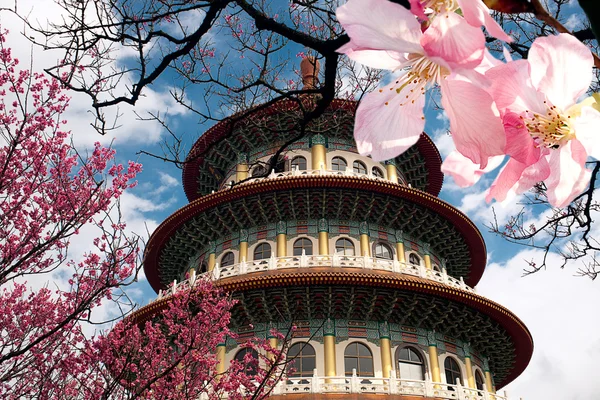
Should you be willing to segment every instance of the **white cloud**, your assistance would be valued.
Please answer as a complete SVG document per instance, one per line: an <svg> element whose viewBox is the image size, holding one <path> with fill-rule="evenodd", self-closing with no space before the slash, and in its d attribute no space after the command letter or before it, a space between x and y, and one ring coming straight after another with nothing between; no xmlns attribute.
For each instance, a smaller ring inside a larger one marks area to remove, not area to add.
<svg viewBox="0 0 600 400"><path fill-rule="evenodd" d="M597 317L597 306L600 302L600 291L597 284L586 278L574 277L572 273L573 269L562 269L558 267L560 261L557 256L551 255L547 270L522 278L523 269L527 266L525 260L541 258L541 252L529 249L520 252L510 259L499 263L492 263L488 266L480 283L477 287L479 293L496 301L509 309L522 319L531 332L535 347L533 357L525 372L506 388L511 399L538 400L587 400L597 399L600 392L600 382L597 378L597 361L600 354L600 321Z"/></svg>

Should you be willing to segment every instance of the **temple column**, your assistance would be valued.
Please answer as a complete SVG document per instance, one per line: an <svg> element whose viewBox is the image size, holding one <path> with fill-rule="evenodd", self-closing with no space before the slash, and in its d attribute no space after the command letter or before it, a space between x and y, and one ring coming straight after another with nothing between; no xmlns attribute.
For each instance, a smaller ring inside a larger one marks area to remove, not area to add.
<svg viewBox="0 0 600 400"><path fill-rule="evenodd" d="M314 170L327 169L326 150L326 141L325 136L318 134L312 136L310 140L311 152L311 168Z"/></svg>
<svg viewBox="0 0 600 400"><path fill-rule="evenodd" d="M371 256L370 242L369 237L369 227L367 222L361 222L359 226L360 240L360 256Z"/></svg>
<svg viewBox="0 0 600 400"><path fill-rule="evenodd" d="M210 242L210 246L208 259L207 266L207 271L210 272L213 270L216 264L216 246L214 242Z"/></svg>
<svg viewBox="0 0 600 400"><path fill-rule="evenodd" d="M492 393L496 393L493 383L492 376L490 371L486 370L485 373L486 388L488 392Z"/></svg>
<svg viewBox="0 0 600 400"><path fill-rule="evenodd" d="M394 159L385 161L388 180L394 183L398 183L398 177L396 165Z"/></svg>
<svg viewBox="0 0 600 400"><path fill-rule="evenodd" d="M238 156L238 163L236 167L236 182L239 182L244 180L248 178L249 167L248 166L247 162L247 158L245 154L241 154L239 155Z"/></svg>
<svg viewBox="0 0 600 400"><path fill-rule="evenodd" d="M277 246L277 250L276 257L287 257L287 227L285 221L279 221L276 228L277 230L277 235L276 240Z"/></svg>
<svg viewBox="0 0 600 400"><path fill-rule="evenodd" d="M476 389L475 379L474 378L472 365L471 358L470 356L465 356L465 366L466 370L467 380L468 387L472 389Z"/></svg>
<svg viewBox="0 0 600 400"><path fill-rule="evenodd" d="M239 262L247 261L248 259L248 231L244 229L242 229L239 234L240 239L239 248Z"/></svg>
<svg viewBox="0 0 600 400"><path fill-rule="evenodd" d="M278 341L277 337L271 336L269 334L268 338L270 347L274 349L277 349L278 347ZM276 361L275 356L276 355L271 352L269 352L268 357L271 362L275 362Z"/></svg>
<svg viewBox="0 0 600 400"><path fill-rule="evenodd" d="M318 235L319 255L329 255L329 244L328 225L328 221L325 219L320 219L318 222Z"/></svg>
<svg viewBox="0 0 600 400"><path fill-rule="evenodd" d="M221 374L225 373L226 369L225 362L226 364L226 358L225 360L226 352L226 347L225 343L221 343L217 345L217 358L218 362L216 370L217 374Z"/></svg>
<svg viewBox="0 0 600 400"><path fill-rule="evenodd" d="M435 332L430 331L427 335L428 341L428 351L430 360L431 372L431 378L433 382L441 382L441 374L440 370L438 353L437 348L437 342L435 338Z"/></svg>
<svg viewBox="0 0 600 400"><path fill-rule="evenodd" d="M426 269L432 270L432 266L430 254L430 245L428 244L424 244L423 248L424 254L424 261Z"/></svg>
<svg viewBox="0 0 600 400"><path fill-rule="evenodd" d="M390 377L390 372L393 368L391 346L390 334L388 325L384 322L379 324L380 346L381 359L382 369L382 375L385 379Z"/></svg>
<svg viewBox="0 0 600 400"><path fill-rule="evenodd" d="M324 348L324 352L325 376L337 376L336 367L336 356L335 347L336 343L335 332L335 323L329 318L324 325L323 330Z"/></svg>
<svg viewBox="0 0 600 400"><path fill-rule="evenodd" d="M405 257L405 249L403 241L403 233L400 229L399 231L396 231L396 247L397 259L400 263L404 263L406 262Z"/></svg>

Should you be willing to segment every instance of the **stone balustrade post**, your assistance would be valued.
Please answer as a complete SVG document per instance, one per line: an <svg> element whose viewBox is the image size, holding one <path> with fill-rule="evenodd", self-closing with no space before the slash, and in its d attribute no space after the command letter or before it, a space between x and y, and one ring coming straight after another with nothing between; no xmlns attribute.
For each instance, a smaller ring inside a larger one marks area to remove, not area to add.
<svg viewBox="0 0 600 400"><path fill-rule="evenodd" d="M360 382L358 378L356 373L356 369L353 369L352 372L351 380L350 391L352 393L359 393L360 391Z"/></svg>
<svg viewBox="0 0 600 400"><path fill-rule="evenodd" d="M317 373L317 369L315 368L313 371L313 376L311 382L311 393L319 393L321 392L319 378Z"/></svg>
<svg viewBox="0 0 600 400"><path fill-rule="evenodd" d="M300 257L300 267L307 267L308 265L308 261L305 250L304 248Z"/></svg>
<svg viewBox="0 0 600 400"><path fill-rule="evenodd" d="M277 265L277 260L275 255L276 254L272 252L271 256L268 261L268 268L269 270L273 270L276 269Z"/></svg>

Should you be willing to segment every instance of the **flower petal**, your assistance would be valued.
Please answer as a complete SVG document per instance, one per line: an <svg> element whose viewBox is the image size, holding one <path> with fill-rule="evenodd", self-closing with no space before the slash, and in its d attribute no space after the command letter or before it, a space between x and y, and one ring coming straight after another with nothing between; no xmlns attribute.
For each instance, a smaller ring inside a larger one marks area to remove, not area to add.
<svg viewBox="0 0 600 400"><path fill-rule="evenodd" d="M600 161L600 133L599 129L600 125L600 112L590 106L581 108L580 116L573 121L577 139L579 140L585 149L588 155Z"/></svg>
<svg viewBox="0 0 600 400"><path fill-rule="evenodd" d="M528 110L542 114L546 114L547 108L544 104L544 95L538 92L532 85L530 75L530 66L528 60L517 60L491 68L487 71L485 75L492 83L489 91L493 98L498 108L502 112L505 108L519 113Z"/></svg>
<svg viewBox="0 0 600 400"><path fill-rule="evenodd" d="M466 21L471 25L476 27L485 26L485 27L490 35L505 42L512 42L512 40L504 31L500 26L490 15L488 7L480 0L457 0L459 6Z"/></svg>
<svg viewBox="0 0 600 400"><path fill-rule="evenodd" d="M506 154L518 161L528 166L537 162L541 155L540 148L535 146L535 143L523 121L517 113L509 112L503 116L503 122L506 135Z"/></svg>
<svg viewBox="0 0 600 400"><path fill-rule="evenodd" d="M425 13L425 9L423 5L421 0L409 0L410 8L411 12L416 16L423 20L427 20L428 18L426 14Z"/></svg>
<svg viewBox="0 0 600 400"><path fill-rule="evenodd" d="M353 44L350 42L336 50L341 53L345 53L349 58L359 63L367 66L373 68L392 70L395 70L404 66L407 62L406 54L402 54L390 51L374 50L353 50L352 48Z"/></svg>
<svg viewBox="0 0 600 400"><path fill-rule="evenodd" d="M544 180L550 175L550 169L546 157L541 157L538 162L532 165L528 166L511 158L500 172L494 182L491 186L486 196L486 201L489 202L493 199L502 202L526 191L532 188L535 184Z"/></svg>
<svg viewBox="0 0 600 400"><path fill-rule="evenodd" d="M452 176L457 185L461 187L466 187L471 186L477 182L483 174L492 171L500 165L504 159L504 156L497 156L490 158L488 165L485 169L481 169L469 159L465 157L457 151L452 151L446 158L443 163L441 169L444 174Z"/></svg>
<svg viewBox="0 0 600 400"><path fill-rule="evenodd" d="M354 135L359 153L366 155L370 154L375 161L388 160L402 153L417 142L424 128L425 121L423 115L424 95L420 95L412 102L402 105L402 101L406 101L405 92L397 93L395 89L396 83L391 84L366 95L359 104L356 114ZM414 85L409 83L403 90L410 91Z"/></svg>
<svg viewBox="0 0 600 400"><path fill-rule="evenodd" d="M422 35L420 25L413 14L405 8L397 4L392 3L386 0L351 0L343 6L337 8L336 15L352 41L337 50L342 53L355 52L366 50L378 50L386 52L385 56L394 58L397 53L423 53L419 42ZM381 60L376 60L373 66L376 67ZM367 61L364 65L371 66Z"/></svg>
<svg viewBox="0 0 600 400"><path fill-rule="evenodd" d="M471 26L461 17L455 13L446 13L439 16L432 21L430 26L425 31L421 39L421 43L426 54L430 57L438 57L443 59L452 69L457 68L475 68L480 64L484 56L485 42L485 38L481 29Z"/></svg>
<svg viewBox="0 0 600 400"><path fill-rule="evenodd" d="M528 59L531 66L531 79L534 87L541 91L553 105L565 110L576 102L579 97L587 90L592 78L593 59L590 50L576 38L568 34L561 34L554 36L540 37L535 40L529 52Z"/></svg>
<svg viewBox="0 0 600 400"><path fill-rule="evenodd" d="M573 139L556 150L551 152L549 158L551 173L546 182L547 193L548 202L555 207L565 207L571 203L575 197L582 193L589 184L591 173L585 166L587 154L582 144L577 139Z"/></svg>
<svg viewBox="0 0 600 400"><path fill-rule="evenodd" d="M480 164L481 168L485 168L489 157L503 154L506 143L504 130L501 120L495 112L491 96L484 90L468 82L450 79L444 79L441 84L442 98L442 104L450 120L451 131L454 142L458 151L476 164Z"/></svg>

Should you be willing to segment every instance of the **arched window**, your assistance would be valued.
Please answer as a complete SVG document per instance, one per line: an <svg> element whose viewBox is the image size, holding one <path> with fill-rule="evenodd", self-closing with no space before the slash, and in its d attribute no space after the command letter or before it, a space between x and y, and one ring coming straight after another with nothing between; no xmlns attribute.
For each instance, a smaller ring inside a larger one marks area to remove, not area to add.
<svg viewBox="0 0 600 400"><path fill-rule="evenodd" d="M462 379L459 365L453 358L447 357L444 362L445 373L446 377L446 383L449 384L455 385L458 378L462 385Z"/></svg>
<svg viewBox="0 0 600 400"><path fill-rule="evenodd" d="M296 343L289 348L286 361L288 361L288 371L293 368L294 372L288 374L289 377L306 377L313 376L313 372L316 367L316 355L313 346L305 342L300 343Z"/></svg>
<svg viewBox="0 0 600 400"><path fill-rule="evenodd" d="M409 263L415 265L419 265L421 264L421 260L419 256L414 253L410 253L409 256Z"/></svg>
<svg viewBox="0 0 600 400"><path fill-rule="evenodd" d="M379 242L375 244L374 249L374 253L376 258L391 260L393 259L393 252L391 248L391 247L384 243Z"/></svg>
<svg viewBox="0 0 600 400"><path fill-rule="evenodd" d="M247 348L243 348L236 353L234 357L235 360L246 366L244 372L249 375L256 375L257 371L258 363L258 354L255 349ZM250 354L251 359L249 361L246 355Z"/></svg>
<svg viewBox="0 0 600 400"><path fill-rule="evenodd" d="M423 360L416 349L411 347L405 347L397 349L397 357L399 378L403 379L418 380L424 380L425 369Z"/></svg>
<svg viewBox="0 0 600 400"><path fill-rule="evenodd" d="M483 376L479 370L475 370L475 381L477 390L484 390L484 380Z"/></svg>
<svg viewBox="0 0 600 400"><path fill-rule="evenodd" d="M223 267L230 266L234 264L234 253L232 252L226 252L222 257L220 266Z"/></svg>
<svg viewBox="0 0 600 400"><path fill-rule="evenodd" d="M334 157L332 160L332 170L337 171L345 171L347 167L347 163L345 159L341 157Z"/></svg>
<svg viewBox="0 0 600 400"><path fill-rule="evenodd" d="M352 376L353 369L356 369L357 376L361 377L370 376L374 376L373 357L371 352L368 347L363 344L355 341L347 346L344 353L345 373L346 376Z"/></svg>
<svg viewBox="0 0 600 400"><path fill-rule="evenodd" d="M294 170L302 171L307 170L307 161L305 157L301 156L297 156L292 159L291 164L291 169Z"/></svg>
<svg viewBox="0 0 600 400"><path fill-rule="evenodd" d="M353 172L361 174L365 174L367 173L367 169L364 163L360 161L354 161L353 164Z"/></svg>
<svg viewBox="0 0 600 400"><path fill-rule="evenodd" d="M354 245L352 241L346 238L341 238L336 241L335 247L336 255L353 256L355 255L355 249Z"/></svg>
<svg viewBox="0 0 600 400"><path fill-rule="evenodd" d="M373 167L372 170L373 177L374 176L378 178L382 178L384 177L383 172L380 168L376 167Z"/></svg>
<svg viewBox="0 0 600 400"><path fill-rule="evenodd" d="M301 256L304 249L306 255L312 255L313 253L313 246L312 241L306 238L300 238L295 241L293 247L293 255L296 256Z"/></svg>
<svg viewBox="0 0 600 400"><path fill-rule="evenodd" d="M259 260L266 259L271 257L271 247L269 243L262 243L258 245L257 245L255 249L254 250L254 260Z"/></svg>
<svg viewBox="0 0 600 400"><path fill-rule="evenodd" d="M206 262L202 262L201 266L200 267L200 273L204 273L208 271L208 264Z"/></svg>
<svg viewBox="0 0 600 400"><path fill-rule="evenodd" d="M259 177L263 176L263 177L267 175L267 169L262 165L256 165L252 170L252 177Z"/></svg>

